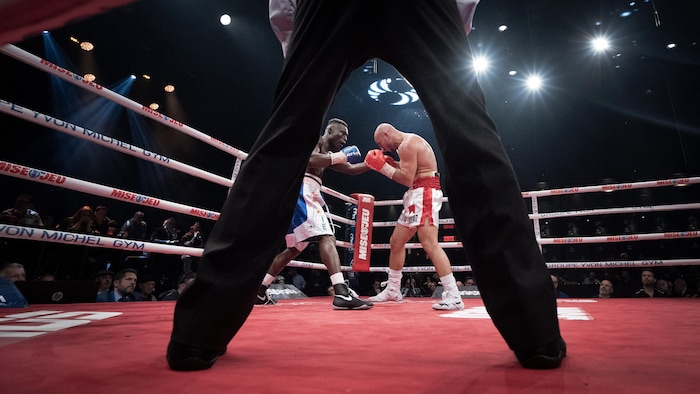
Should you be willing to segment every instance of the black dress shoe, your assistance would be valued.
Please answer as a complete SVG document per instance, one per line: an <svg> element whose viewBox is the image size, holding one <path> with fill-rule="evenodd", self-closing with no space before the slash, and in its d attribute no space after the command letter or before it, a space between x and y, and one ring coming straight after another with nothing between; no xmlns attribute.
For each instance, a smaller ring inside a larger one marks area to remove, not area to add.
<svg viewBox="0 0 700 394"><path fill-rule="evenodd" d="M543 346L530 351L516 351L515 354L519 362L524 368L533 369L552 369L557 368L561 365L562 361L566 356L566 344L562 338L560 338Z"/></svg>
<svg viewBox="0 0 700 394"><path fill-rule="evenodd" d="M181 371L191 371L204 370L210 368L218 358L226 352L225 348L220 351L211 351L189 347L171 341L169 344L166 357L169 365L172 370Z"/></svg>

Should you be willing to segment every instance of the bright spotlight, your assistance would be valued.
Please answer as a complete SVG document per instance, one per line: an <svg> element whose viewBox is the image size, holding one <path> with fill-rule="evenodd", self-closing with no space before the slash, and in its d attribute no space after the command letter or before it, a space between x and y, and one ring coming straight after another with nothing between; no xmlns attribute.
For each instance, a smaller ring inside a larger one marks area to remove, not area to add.
<svg viewBox="0 0 700 394"><path fill-rule="evenodd" d="M501 32L503 32L507 30L508 28L508 26L506 25L501 25L498 27L498 31Z"/></svg>
<svg viewBox="0 0 700 394"><path fill-rule="evenodd" d="M231 19L230 15L226 14L222 14L220 18L220 23L225 26L229 25L231 23Z"/></svg>
<svg viewBox="0 0 700 394"><path fill-rule="evenodd" d="M133 80L135 80L137 77L136 76L132 74L131 76L130 74L130 78Z"/></svg>
<svg viewBox="0 0 700 394"><path fill-rule="evenodd" d="M487 70L488 66L488 61L485 57L481 56L477 56L473 58L473 67L475 72L479 73L484 71Z"/></svg>
<svg viewBox="0 0 700 394"><path fill-rule="evenodd" d="M596 52L601 52L606 50L609 48L609 44L608 40L602 37L599 37L594 39L590 42L593 48Z"/></svg>
<svg viewBox="0 0 700 394"><path fill-rule="evenodd" d="M539 76L535 75L528 77L526 81L526 84L529 90L535 91L540 89L542 85L542 80Z"/></svg>
<svg viewBox="0 0 700 394"><path fill-rule="evenodd" d="M84 41L79 44L80 48L84 50L85 51L91 51L94 49L94 45L90 42L88 41Z"/></svg>

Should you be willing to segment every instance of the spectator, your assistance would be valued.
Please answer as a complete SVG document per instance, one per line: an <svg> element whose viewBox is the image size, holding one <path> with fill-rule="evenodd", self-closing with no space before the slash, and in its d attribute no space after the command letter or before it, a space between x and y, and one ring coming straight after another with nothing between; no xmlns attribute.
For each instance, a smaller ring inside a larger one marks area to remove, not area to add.
<svg viewBox="0 0 700 394"><path fill-rule="evenodd" d="M26 281L26 274L25 269L23 265L19 263L5 263L0 266L0 276L8 279L13 282L22 281Z"/></svg>
<svg viewBox="0 0 700 394"><path fill-rule="evenodd" d="M433 280L428 280L425 285L427 295L432 296L437 288L438 284L439 283Z"/></svg>
<svg viewBox="0 0 700 394"><path fill-rule="evenodd" d="M95 232L94 213L91 207L86 205L80 208L72 215L62 220L60 224L56 227L57 229L76 233L91 234Z"/></svg>
<svg viewBox="0 0 700 394"><path fill-rule="evenodd" d="M612 298L613 289L613 285L611 281L605 279L600 282L599 289L598 298Z"/></svg>
<svg viewBox="0 0 700 394"><path fill-rule="evenodd" d="M668 296L670 296L672 291L672 284L664 279L658 279L655 284L655 288Z"/></svg>
<svg viewBox="0 0 700 394"><path fill-rule="evenodd" d="M681 278L676 278L673 283L674 284L673 289L673 296L677 297L692 298L696 298L699 296L697 292L688 289L687 284L685 280Z"/></svg>
<svg viewBox="0 0 700 394"><path fill-rule="evenodd" d="M145 240L147 233L147 223L143 220L145 216L143 212L139 211L134 213L132 218L127 220L123 225L118 235L119 237L124 238L136 240Z"/></svg>
<svg viewBox="0 0 700 394"><path fill-rule="evenodd" d="M54 281L56 280L56 276L52 273L42 273L37 279L37 281Z"/></svg>
<svg viewBox="0 0 700 394"><path fill-rule="evenodd" d="M298 289L303 292L305 290L306 286L306 281L304 277L294 268L290 268L289 273L292 279L292 284Z"/></svg>
<svg viewBox="0 0 700 394"><path fill-rule="evenodd" d="M0 212L0 223L4 223L22 226L37 227L44 227L44 224L38 212L33 210L33 197L28 194L22 194L17 196L14 207Z"/></svg>
<svg viewBox="0 0 700 394"><path fill-rule="evenodd" d="M374 279L372 287L371 295L376 295L382 292L381 284L381 281L377 279Z"/></svg>
<svg viewBox="0 0 700 394"><path fill-rule="evenodd" d="M110 290L113 284L114 272L109 270L101 270L96 273L95 280L100 283L98 290L98 295L106 292Z"/></svg>
<svg viewBox="0 0 700 394"><path fill-rule="evenodd" d="M601 281L597 279L595 271L589 271L587 277L583 279L582 284L592 284L599 285Z"/></svg>
<svg viewBox="0 0 700 394"><path fill-rule="evenodd" d="M656 281L654 273L650 269L646 269L642 271L641 278L642 288L637 291L634 295L635 298L643 298L664 297L667 295L655 288Z"/></svg>
<svg viewBox="0 0 700 394"><path fill-rule="evenodd" d="M175 228L176 224L176 219L173 217L168 217L163 223L163 225L152 232L150 239L152 242L170 244L175 244L179 242L179 232L181 231Z"/></svg>
<svg viewBox="0 0 700 394"><path fill-rule="evenodd" d="M174 301L178 299L191 285L196 279L197 275L194 271L183 272L178 281L178 285L176 289L171 289L166 292L162 293L159 297L161 301Z"/></svg>
<svg viewBox="0 0 700 394"><path fill-rule="evenodd" d="M140 280L138 285L141 295L141 301L158 301L154 293L156 285L156 280L149 276L147 276Z"/></svg>
<svg viewBox="0 0 700 394"><path fill-rule="evenodd" d="M101 235L106 236L114 236L117 232L116 225L116 221L111 219L107 216L108 214L108 207L100 205L95 208L94 213L94 227L95 231Z"/></svg>
<svg viewBox="0 0 700 394"><path fill-rule="evenodd" d="M629 270L625 269L620 271L620 279L619 283L615 283L616 290L616 298L633 297L636 291L641 287L641 283L630 274Z"/></svg>
<svg viewBox="0 0 700 394"><path fill-rule="evenodd" d="M550 275L554 287L556 298L569 298L569 296L565 293L558 289L559 280L557 276L555 275Z"/></svg>
<svg viewBox="0 0 700 394"><path fill-rule="evenodd" d="M199 248L204 248L205 242L201 231L200 222L195 222L184 235L180 238L180 242L183 246ZM188 271L197 271L198 263L200 258L186 254L181 256L181 260L183 265L183 272Z"/></svg>
<svg viewBox="0 0 700 394"><path fill-rule="evenodd" d="M115 274L113 282L113 289L97 295L96 302L129 302L140 301L142 297L140 293L134 291L137 283L137 271L132 268L125 268Z"/></svg>
<svg viewBox="0 0 700 394"><path fill-rule="evenodd" d="M415 279L413 276L409 276L404 280L404 285L401 289L402 296L407 297L421 297L422 293L421 289L417 284Z"/></svg>

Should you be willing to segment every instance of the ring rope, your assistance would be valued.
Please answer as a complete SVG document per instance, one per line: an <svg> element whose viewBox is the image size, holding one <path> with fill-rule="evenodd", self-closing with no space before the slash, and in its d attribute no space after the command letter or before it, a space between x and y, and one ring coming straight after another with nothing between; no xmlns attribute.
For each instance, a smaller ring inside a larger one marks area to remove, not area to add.
<svg viewBox="0 0 700 394"><path fill-rule="evenodd" d="M532 219L543 219L565 217L590 216L597 215L614 214L636 212L672 211L679 210L683 210L700 209L700 203L688 203L684 204L659 205L655 206L629 207L600 209L582 210L563 212L556 212L532 214L528 215Z"/></svg>
<svg viewBox="0 0 700 394"><path fill-rule="evenodd" d="M232 183L230 179L219 176L175 160L165 156L119 140L103 134L33 110L5 100L0 99L0 111L36 124L103 146L115 151L123 153L167 167L183 173L216 183L223 186L231 187Z"/></svg>
<svg viewBox="0 0 700 394"><path fill-rule="evenodd" d="M601 185L579 187L521 192L524 198L532 197L549 196L571 194L576 194L594 192L609 192L613 191L670 186L674 186L694 184L700 183L700 177L689 177L687 178L680 178L638 182Z"/></svg>
<svg viewBox="0 0 700 394"><path fill-rule="evenodd" d="M79 75L63 68L10 44L0 45L0 52L33 67L51 74L82 88L92 92L114 102L143 115L147 116L165 125L195 138L241 159L246 159L248 154L229 145L224 142L191 127L170 117L153 110L147 106L138 103L106 88L100 85L86 80Z"/></svg>
<svg viewBox="0 0 700 394"><path fill-rule="evenodd" d="M5 161L0 161L0 174L2 174L18 178L86 193L107 198L134 203L140 205L175 212L206 219L217 220L220 214L217 212L160 199L142 194L93 183L46 171Z"/></svg>
<svg viewBox="0 0 700 394"><path fill-rule="evenodd" d="M96 235L67 232L62 231L13 225L0 224L0 236L8 238L41 241L56 243L67 244L114 249L136 252L146 252L168 254L184 254L197 257L202 255L204 249L198 248L140 241Z"/></svg>

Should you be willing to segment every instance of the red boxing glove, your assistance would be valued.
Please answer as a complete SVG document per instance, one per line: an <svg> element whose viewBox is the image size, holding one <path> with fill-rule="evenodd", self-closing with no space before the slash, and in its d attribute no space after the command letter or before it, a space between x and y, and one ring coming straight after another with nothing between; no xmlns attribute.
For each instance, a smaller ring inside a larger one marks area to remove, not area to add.
<svg viewBox="0 0 700 394"><path fill-rule="evenodd" d="M367 166L375 171L379 172L391 179L396 171L396 168L389 164L386 157L381 150L375 149L368 152L366 156L364 161Z"/></svg>
<svg viewBox="0 0 700 394"><path fill-rule="evenodd" d="M397 168L397 165L393 157L386 155L384 155L385 162L392 167Z"/></svg>
<svg viewBox="0 0 700 394"><path fill-rule="evenodd" d="M382 167L386 162L383 154L381 150L377 149L374 149L367 152L364 161L367 166L376 171L380 171Z"/></svg>

